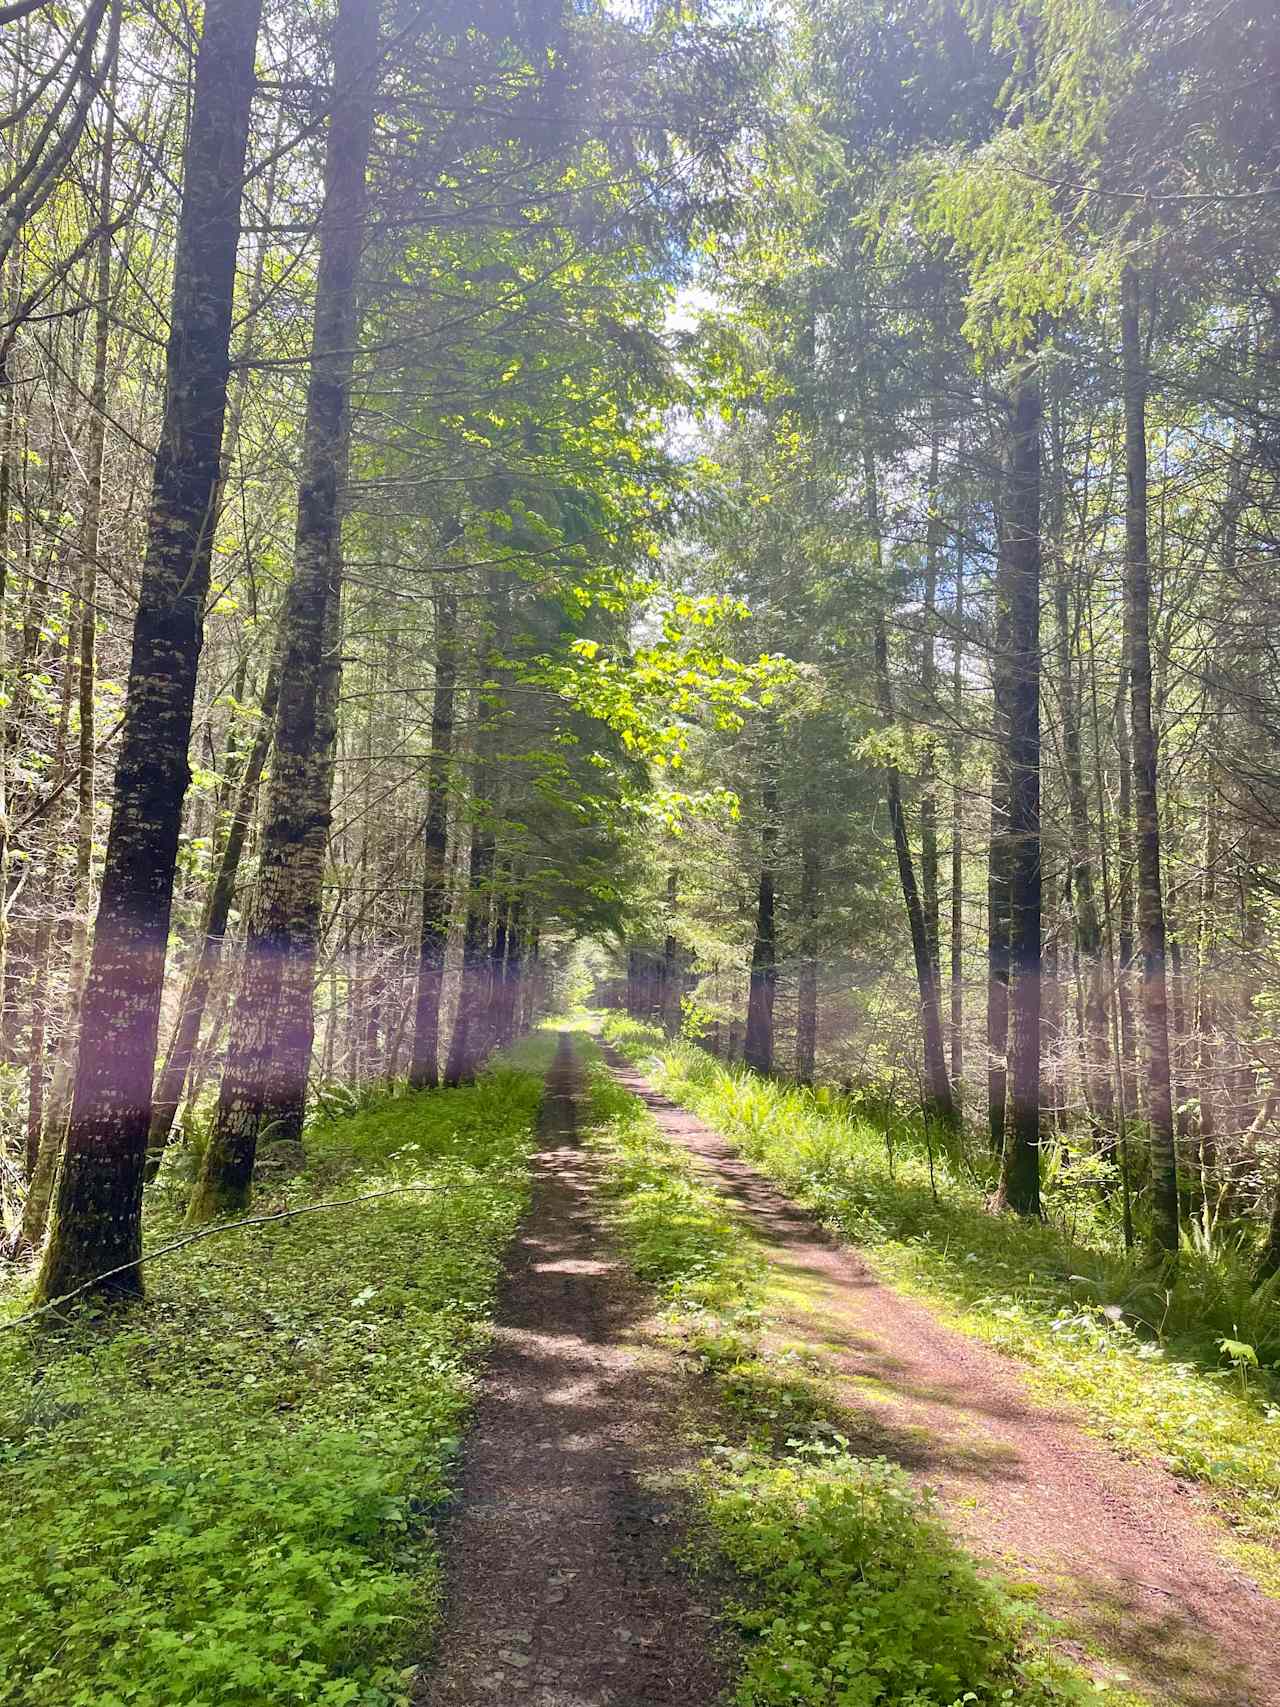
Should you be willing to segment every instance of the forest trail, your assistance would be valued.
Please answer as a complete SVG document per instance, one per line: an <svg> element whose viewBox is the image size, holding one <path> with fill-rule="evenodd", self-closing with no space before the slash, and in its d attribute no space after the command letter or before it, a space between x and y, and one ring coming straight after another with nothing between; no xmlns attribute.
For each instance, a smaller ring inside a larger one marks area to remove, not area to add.
<svg viewBox="0 0 1280 1707"><path fill-rule="evenodd" d="M879 1282L853 1249L832 1243L811 1218L744 1162L720 1135L667 1099L611 1050L609 1064L624 1088L643 1099L664 1133L683 1144L723 1191L764 1246L795 1303L786 1324L796 1341L817 1349L849 1414L848 1435L855 1449L885 1455L937 1491L950 1528L976 1555L995 1561L1006 1577L1037 1584L1036 1604L1059 1616L1160 1702L1173 1707L1280 1707L1280 1607L1217 1555L1212 1531L1182 1484L1156 1469L1127 1462L1086 1433L1078 1417L1031 1395L1015 1362L943 1325L927 1309ZM1060 1646L1084 1662L1082 1647L1065 1639Z"/></svg>
<svg viewBox="0 0 1280 1707"><path fill-rule="evenodd" d="M675 1357L643 1333L645 1301L612 1253L596 1191L596 1163L577 1143L575 1101L581 1077L569 1037L563 1035L547 1083L532 1202L509 1261L481 1398L468 1440L457 1510L444 1535L448 1570L446 1623L437 1654L417 1696L425 1707L503 1707L513 1700L532 1707L693 1707L716 1700L723 1682L715 1663L712 1615L669 1561L680 1515L663 1489L680 1467L670 1425L680 1377Z"/></svg>

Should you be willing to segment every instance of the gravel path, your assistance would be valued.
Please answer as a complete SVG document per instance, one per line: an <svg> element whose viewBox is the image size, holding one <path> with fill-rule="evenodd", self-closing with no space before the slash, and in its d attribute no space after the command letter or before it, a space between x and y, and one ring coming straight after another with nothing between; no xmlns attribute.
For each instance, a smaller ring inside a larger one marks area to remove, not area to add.
<svg viewBox="0 0 1280 1707"><path fill-rule="evenodd" d="M835 1375L855 1447L895 1458L938 1492L951 1529L976 1553L999 1562L1003 1571L1037 1584L1039 1604L1061 1614L1161 1703L1174 1707L1280 1707L1280 1606L1217 1555L1212 1528L1187 1486L1157 1469L1124 1461L1085 1431L1074 1413L1031 1395L1015 1362L941 1324L926 1308L883 1285L852 1249L832 1243L812 1219L744 1162L721 1136L655 1091L642 1076L608 1052L620 1083L647 1103L664 1132L688 1148L760 1237L797 1301L785 1331L818 1348ZM1082 1649L1064 1640L1066 1650L1083 1659Z"/></svg>

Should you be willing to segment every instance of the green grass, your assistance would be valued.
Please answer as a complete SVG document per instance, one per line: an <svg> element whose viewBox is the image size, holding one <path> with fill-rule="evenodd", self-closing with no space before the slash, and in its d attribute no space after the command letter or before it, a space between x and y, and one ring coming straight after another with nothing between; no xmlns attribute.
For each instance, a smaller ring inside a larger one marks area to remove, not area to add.
<svg viewBox="0 0 1280 1707"><path fill-rule="evenodd" d="M401 1097L314 1128L306 1174L259 1193L256 1210L407 1185L423 1189L261 1228L220 1234L151 1266L146 1305L120 1324L81 1314L71 1325L0 1333L0 1489L7 1541L0 1562L0 1704L70 1707L388 1707L405 1702L438 1611L438 1563L429 1519L448 1494L503 1255L527 1197L527 1163L551 1041L542 1037L469 1089ZM158 1183L148 1209L146 1245L153 1248L178 1226L183 1200L179 1168ZM0 1307L10 1317L21 1312L26 1289L14 1284Z"/></svg>
<svg viewBox="0 0 1280 1707"><path fill-rule="evenodd" d="M1093 1195L1060 1169L1049 1180L1047 1225L989 1213L982 1184L940 1152L928 1155L921 1132L903 1120L888 1130L838 1093L801 1089L724 1067L696 1047L666 1045L654 1029L611 1016L605 1031L614 1045L646 1067L666 1094L697 1113L838 1234L857 1243L887 1279L943 1308L956 1325L1026 1360L1037 1379L1080 1404L1094 1428L1135 1456L1146 1457L1207 1487L1236 1530L1229 1548L1271 1593L1280 1593L1280 1394L1266 1365L1280 1356L1280 1307L1275 1290L1251 1296L1243 1263L1192 1248L1183 1253L1179 1281L1171 1293L1109 1243L1109 1230L1089 1202ZM1226 1337L1255 1346L1265 1367L1242 1376L1223 1359L1218 1342Z"/></svg>
<svg viewBox="0 0 1280 1707"><path fill-rule="evenodd" d="M775 1284L763 1252L680 1148L664 1137L645 1108L592 1059L586 1141L603 1156L612 1218L631 1264L660 1297L675 1340L714 1383L716 1421L697 1411L697 1429L707 1453L695 1489L714 1550L733 1568L741 1596L729 1614L745 1638L745 1657L732 1699L738 1707L957 1707L1015 1701L1027 1707L1102 1699L1094 1685L1053 1658L1025 1606L976 1570L902 1471L882 1459L857 1456L839 1431L840 1413L829 1401L819 1363L763 1350L762 1336L774 1320Z"/></svg>

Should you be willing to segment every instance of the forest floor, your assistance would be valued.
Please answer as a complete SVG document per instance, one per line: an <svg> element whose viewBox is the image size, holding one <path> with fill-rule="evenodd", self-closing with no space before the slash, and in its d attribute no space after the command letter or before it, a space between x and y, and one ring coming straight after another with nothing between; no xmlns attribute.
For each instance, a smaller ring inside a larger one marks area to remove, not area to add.
<svg viewBox="0 0 1280 1707"><path fill-rule="evenodd" d="M93 1309L26 1323L30 1270L0 1270L0 1496L6 1546L0 1550L0 1707L406 1707L438 1630L442 1585L436 1526L450 1504L506 1257L527 1209L532 1155L554 1039L537 1033L463 1089L370 1098L364 1106L315 1120L303 1172L262 1174L248 1224L228 1224L148 1265L146 1302L122 1316ZM179 1145L147 1197L146 1248L158 1252L183 1231L193 1153Z"/></svg>
<svg viewBox="0 0 1280 1707"><path fill-rule="evenodd" d="M258 1207L306 1212L268 1225L230 1226L152 1266L146 1306L123 1322L94 1314L0 1334L0 1464L9 1548L0 1559L0 1707L286 1707L697 1707L970 1702L970 1707L1280 1707L1280 1609L1217 1552L1228 1531L1206 1487L1130 1461L1089 1433L1087 1417L1031 1389L1030 1366L958 1331L870 1270L865 1249L833 1238L720 1136L580 1031L535 1034L466 1089L388 1098L314 1126L303 1175L263 1181ZM153 1188L147 1223L154 1246L180 1225L190 1168L176 1165ZM0 1291L0 1314L22 1315L28 1280L16 1271Z"/></svg>
<svg viewBox="0 0 1280 1707"><path fill-rule="evenodd" d="M883 1284L851 1248L834 1244L813 1219L741 1160L723 1138L655 1090L635 1069L610 1055L617 1081L646 1104L662 1133L685 1148L765 1251L787 1306L770 1327L822 1362L843 1413L843 1430L855 1451L893 1460L937 1492L948 1529L1003 1576L1025 1578L1039 1607L1063 1622L1058 1646L1087 1669L1120 1677L1171 1707L1280 1707L1280 1606L1218 1555L1216 1527L1182 1482L1157 1469L1128 1462L1088 1434L1070 1408L1047 1404L1029 1391L1017 1363L945 1326L928 1309Z"/></svg>

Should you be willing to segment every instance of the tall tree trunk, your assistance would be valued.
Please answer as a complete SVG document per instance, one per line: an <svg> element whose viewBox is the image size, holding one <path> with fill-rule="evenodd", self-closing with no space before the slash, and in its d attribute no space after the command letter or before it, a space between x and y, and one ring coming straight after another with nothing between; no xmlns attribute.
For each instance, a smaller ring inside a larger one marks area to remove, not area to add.
<svg viewBox="0 0 1280 1707"><path fill-rule="evenodd" d="M676 1037L680 1034L682 1011L682 965L679 941L675 934L679 879L677 870L673 869L668 872L666 897L667 933L664 940L662 977L662 1024L667 1037Z"/></svg>
<svg viewBox="0 0 1280 1707"><path fill-rule="evenodd" d="M36 1174L42 1141L44 1122L45 1063L44 1058L49 1012L49 967L52 938L52 918L47 905L38 925L34 945L28 1056L28 1097L25 1169L29 1188Z"/></svg>
<svg viewBox="0 0 1280 1707"><path fill-rule="evenodd" d="M1197 1044L1198 1160L1203 1210L1207 1221L1211 1181L1216 1181L1218 1170L1216 1100L1223 1079L1217 1069L1218 998L1214 986L1220 925L1218 875L1222 851L1220 802L1216 769L1211 763L1205 783L1203 855L1197 952L1195 1027ZM1222 520L1220 550L1221 571L1227 586L1233 585L1238 563L1238 526L1245 499L1246 463L1238 453L1232 460L1229 493ZM1207 709L1215 727L1221 712L1221 695L1211 686Z"/></svg>
<svg viewBox="0 0 1280 1707"><path fill-rule="evenodd" d="M0 1043L3 1039L3 995L7 940L7 928L2 909L8 891L10 798L9 793L9 768L12 714L9 669L9 643L6 596L11 584L11 539L14 533L13 522L17 433L17 397L9 347L0 344ZM0 261L0 311L8 322L20 291L16 256Z"/></svg>
<svg viewBox="0 0 1280 1707"><path fill-rule="evenodd" d="M1208 1205L1210 1183L1217 1171L1213 1035L1216 1023L1213 977L1218 923L1217 873L1220 856L1220 825L1216 789L1211 779L1206 789L1200 915L1197 949L1195 1028L1197 1044L1198 1156L1202 1201Z"/></svg>
<svg viewBox="0 0 1280 1707"><path fill-rule="evenodd" d="M1054 589L1060 712L1070 839L1070 890L1076 954L1083 987L1082 1024L1086 1099L1095 1124L1107 1147L1114 1145L1114 1100L1109 1049L1108 980L1101 921L1096 898L1090 816L1083 768L1081 738L1081 700L1076 677L1079 648L1079 620L1072 608L1068 571L1064 553L1059 555Z"/></svg>
<svg viewBox="0 0 1280 1707"><path fill-rule="evenodd" d="M528 930L525 964L527 970L520 1010L519 1028L522 1034L531 1029L540 1010L543 996L543 983L544 971L541 950L541 927L535 921Z"/></svg>
<svg viewBox="0 0 1280 1707"><path fill-rule="evenodd" d="M930 947L924 910L917 886L897 765L891 763L885 767L886 797L902 895L908 918L920 1005L926 1089L925 1116L952 1127L957 1120L944 1051L940 993ZM874 637L875 659L882 715L887 723L894 717L888 663L888 641L883 617L877 614Z"/></svg>
<svg viewBox="0 0 1280 1707"><path fill-rule="evenodd" d="M497 868L498 890L495 901L492 938L489 948L485 999L480 1014L480 1033L477 1052L482 1059L501 1044L507 961L511 933L513 898L510 892L511 873L509 865L499 864Z"/></svg>
<svg viewBox="0 0 1280 1707"><path fill-rule="evenodd" d="M955 730L952 745L950 952L950 1071L954 1097L959 1106L963 1095L964 1031L964 990L963 975L964 919L962 724L963 696L965 593L964 539L962 532L957 544L955 577L952 694L952 711Z"/></svg>
<svg viewBox="0 0 1280 1707"><path fill-rule="evenodd" d="M933 730L929 727L921 759L920 790L921 897L934 984L941 989L937 767ZM935 635L939 560L944 539L938 489L940 443L937 422L932 428L929 482L929 511L926 527L926 539L921 672L921 689L930 726L937 720Z"/></svg>
<svg viewBox="0 0 1280 1707"><path fill-rule="evenodd" d="M141 1194L168 931L183 801L190 776L187 756L214 531L241 198L261 0L208 0L196 68L175 265L165 401L105 859L90 970L82 1005L79 1054L70 1123L51 1232L37 1286L39 1299L54 1299L102 1275L100 1290L140 1294Z"/></svg>
<svg viewBox="0 0 1280 1707"><path fill-rule="evenodd" d="M378 9L376 0L341 0L334 28L333 87L326 152L310 376L303 435L303 468L295 530L294 573L287 598L271 780L264 815L258 886L245 948L217 1112L189 1213L193 1222L241 1209L248 1201L258 1140L268 1130L276 1140L300 1138L314 1033L314 981L336 744L341 586L341 510L350 446L350 396L358 331L357 288L367 209L367 168L372 139Z"/></svg>
<svg viewBox="0 0 1280 1707"><path fill-rule="evenodd" d="M1126 468L1126 612L1129 640L1138 926L1142 953L1142 1003L1146 1066L1146 1095L1152 1163L1152 1234L1157 1249L1168 1257L1176 1256L1179 1236L1179 1212L1169 1047L1166 936L1161 877L1157 750L1152 716L1151 597L1147 520L1146 363L1142 345L1139 277L1132 267L1127 267L1122 283L1122 326Z"/></svg>
<svg viewBox="0 0 1280 1707"><path fill-rule="evenodd" d="M384 1083L391 1089L402 1076L407 1080L408 1054L412 1044L411 1027L416 1011L417 969L417 947L412 950L401 950L395 957L393 973L389 974L388 982L391 993L391 1007L387 1027L387 1045L384 1063Z"/></svg>
<svg viewBox="0 0 1280 1707"><path fill-rule="evenodd" d="M1008 831L1009 789L1005 719L998 701L993 712L993 749L990 800L990 829L987 888L988 944L988 984L986 1014L988 1117L989 1145L994 1155L1003 1157L1006 1131L1010 965L1010 847ZM1002 645L997 632L995 647L998 652Z"/></svg>
<svg viewBox="0 0 1280 1707"><path fill-rule="evenodd" d="M490 922L493 900L492 885L496 854L495 836L488 821L489 803L479 796L474 804L460 994L443 1079L444 1086L451 1088L473 1081L480 1065L483 1025L491 963ZM478 785L483 785L484 771L477 778Z"/></svg>
<svg viewBox="0 0 1280 1707"><path fill-rule="evenodd" d="M235 801L214 880L207 897L197 949L181 999L178 1016L154 1091L146 1168L148 1182L157 1175L186 1086L213 980L220 962L243 851L271 741L278 696L279 672L274 659L265 683L258 727L237 787Z"/></svg>
<svg viewBox="0 0 1280 1707"><path fill-rule="evenodd" d="M915 875L898 767L891 761L885 767L885 791L901 889L911 938L921 1016L925 1081L924 1110L926 1117L954 1127L957 1115L944 1050L940 992L936 956L931 949L925 913ZM873 640L878 705L885 728L891 728L896 720L889 664L887 629L882 602L886 594L882 586L877 588ZM880 520L876 471L873 454L869 446L864 453L868 526L876 565L882 570Z"/></svg>
<svg viewBox="0 0 1280 1707"><path fill-rule="evenodd" d="M460 992L443 1080L449 1088L473 1081L478 1072L487 1046L487 1019L493 980L493 937L490 931L495 909L497 854L494 799L496 775L495 757L498 731L507 714L500 685L495 691L484 683L479 688L481 714L485 703L491 704L491 714L483 718L476 738L469 872ZM489 574L487 598L489 611L488 664L499 684L506 671L511 619L511 587L502 572L494 571Z"/></svg>
<svg viewBox="0 0 1280 1707"><path fill-rule="evenodd" d="M778 831L778 802L776 766L771 733L765 759L761 790L760 864L755 925L751 962L743 1060L752 1070L762 1073L772 1072L774 1052L774 1011L777 977L775 866Z"/></svg>
<svg viewBox="0 0 1280 1707"><path fill-rule="evenodd" d="M1007 605L1007 648L997 655L998 691L1007 746L1009 945L1008 1102L998 1203L1028 1217L1039 1214L1042 960L1041 929L1042 892L1040 818L1040 659L1039 636L1041 557L1041 393L1039 375L1030 366L1021 376L1012 395L1001 534L998 599Z"/></svg>
<svg viewBox="0 0 1280 1707"><path fill-rule="evenodd" d="M802 855L800 901L801 926L803 933L803 956L800 968L797 1010L795 1076L801 1084L811 1085L815 1078L818 1019L818 911L821 875L817 849L811 842L806 842Z"/></svg>
<svg viewBox="0 0 1280 1707"><path fill-rule="evenodd" d="M85 464L86 496L81 539L78 632L79 667L77 674L78 741L76 880L65 1019L43 1117L22 1227L22 1241L33 1249L43 1238L56 1165L62 1146L78 1052L80 1010L89 966L89 920L93 902L96 736L95 701L97 573L101 548L109 339L111 318L111 257L110 212L113 193L114 145L114 109L111 105L105 122L97 199L97 217L101 226L95 262L94 355ZM46 929L41 951L47 959L49 937ZM39 1026L43 1041L46 1018L42 1015ZM40 1150L47 1146L49 1153L40 1164Z"/></svg>
<svg viewBox="0 0 1280 1707"><path fill-rule="evenodd" d="M147 1183L157 1176L188 1081L211 988L219 966L241 859L271 741L278 697L279 665L283 634L274 645L262 696L259 721L247 758L237 778L237 724L233 718L228 735L217 798L217 815L230 814L214 880L206 900L196 951L180 999L178 1019L168 1043L154 1089L145 1171ZM224 474L239 452L254 344L253 315L262 300L269 239L265 234L258 241L247 300L249 306L236 375L230 390L223 456ZM278 162L273 158L263 192L264 219L270 220L277 203ZM246 696L248 656L242 655L237 668L233 697L239 705ZM283 104L278 105L270 142L273 157L283 138L285 117ZM256 595L251 600L251 615L257 616Z"/></svg>
<svg viewBox="0 0 1280 1707"><path fill-rule="evenodd" d="M496 1038L497 1045L502 1048L510 1047L516 1038L524 975L525 923L525 907L522 897L516 896L512 900L509 910L501 1008Z"/></svg>
<svg viewBox="0 0 1280 1707"><path fill-rule="evenodd" d="M432 745L428 768L428 800L423 835L423 879L413 1046L409 1084L418 1089L436 1088L439 1081L439 1031L441 998L449 930L449 902L447 862L449 787L452 758L457 667L458 614L456 597L449 591L440 591L435 602L435 672L432 715Z"/></svg>
<svg viewBox="0 0 1280 1707"><path fill-rule="evenodd" d="M1134 962L1134 877L1133 762L1129 715L1131 635L1126 603L1120 681L1118 687L1115 716L1118 780L1116 818L1118 871L1116 887L1117 937L1116 1003L1118 1011L1121 1053L1120 1072L1125 1110L1137 1114L1139 1101L1136 1072L1137 1047L1136 1028L1132 996L1132 974Z"/></svg>

